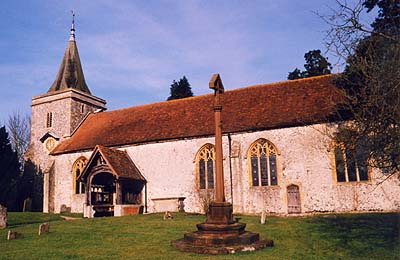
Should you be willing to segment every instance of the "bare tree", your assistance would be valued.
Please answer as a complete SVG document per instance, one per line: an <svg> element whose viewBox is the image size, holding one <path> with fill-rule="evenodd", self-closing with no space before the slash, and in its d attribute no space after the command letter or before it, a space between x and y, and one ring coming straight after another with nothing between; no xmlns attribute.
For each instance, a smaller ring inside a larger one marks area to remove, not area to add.
<svg viewBox="0 0 400 260"><path fill-rule="evenodd" d="M10 142L14 151L16 152L22 169L24 164L24 155L29 145L30 137L30 116L26 114L22 115L18 110L9 116L7 124L8 131L10 134Z"/></svg>
<svg viewBox="0 0 400 260"><path fill-rule="evenodd" d="M345 62L350 55L353 55L356 48L361 40L373 34L388 39L394 39L396 38L384 32L374 31L373 24L374 17L369 12L374 8L366 8L365 3L370 1L360 0L350 3L345 0L336 0L336 6L330 8L331 14L326 15L318 12L316 14L330 26L326 32L325 43L326 48L334 55L338 57L340 62Z"/></svg>
<svg viewBox="0 0 400 260"><path fill-rule="evenodd" d="M319 15L331 26L327 32L326 45L329 50L346 63L346 68L335 80L336 85L343 91L344 101L338 109L338 113L343 119L339 124L339 129L335 137L337 142L343 143L352 150L362 150L367 155L365 159L369 166L379 168L388 174L392 174L400 171L400 26L400 2L396 0L366 0L354 2L352 6L346 1L337 0L337 7L332 10L332 14L327 16ZM377 9L377 16L371 21L371 11Z"/></svg>

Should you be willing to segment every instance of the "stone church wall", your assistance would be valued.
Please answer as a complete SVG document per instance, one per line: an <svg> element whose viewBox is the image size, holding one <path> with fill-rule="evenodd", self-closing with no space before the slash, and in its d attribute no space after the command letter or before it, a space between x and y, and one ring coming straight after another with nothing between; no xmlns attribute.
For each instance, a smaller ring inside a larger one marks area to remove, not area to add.
<svg viewBox="0 0 400 260"><path fill-rule="evenodd" d="M195 157L199 148L206 143L213 143L213 138L202 138L200 139L184 140L173 142L164 142L130 147L126 149L128 153L147 181L148 197L148 209L150 212L155 211L156 207L155 203L156 199L169 198L185 197L185 210L189 212L200 212L199 197L199 192L196 186Z"/></svg>
<svg viewBox="0 0 400 260"><path fill-rule="evenodd" d="M41 173L47 172L51 164L53 158L49 155L50 151L46 149L44 140L40 140L47 132L61 141L70 136L72 132L84 118L87 114L94 111L99 108L104 108L105 101L96 97L73 90L69 90L56 93L46 94L32 98L31 133L30 144L25 158L32 160L39 169ZM51 172L44 176L45 181L43 187L44 202L43 208L45 212L58 211L57 201L59 197L63 198L67 196L56 191L59 189L67 189L60 185L60 181L57 180L64 164L61 160L57 160L55 165L56 169L55 173ZM52 112L52 123L51 127L47 127L47 114ZM57 163L61 165L57 169Z"/></svg>
<svg viewBox="0 0 400 260"><path fill-rule="evenodd" d="M77 153L67 154L56 156L55 165L56 172L55 179L56 187L55 191L54 206L55 213L59 213L64 204L67 207L71 207L71 212L83 212L83 206L85 202L85 194L74 194L73 185L73 181L72 168L75 161L82 156L85 156L88 160L92 152L85 152L81 153Z"/></svg>
<svg viewBox="0 0 400 260"><path fill-rule="evenodd" d="M50 132L56 135L61 138L67 132L66 127L70 122L70 103L68 99L63 99L52 102L44 103L37 105L32 106L31 129L31 141L29 151L33 156L35 163L43 169L47 168L50 162L49 157L49 151L47 151L44 145L40 140L45 133ZM46 128L47 113L52 112L53 116L53 126Z"/></svg>
<svg viewBox="0 0 400 260"><path fill-rule="evenodd" d="M231 201L233 193L234 212L239 213L258 214L265 210L267 213L288 214L287 199L287 187L294 184L300 188L301 213L324 212L378 211L400 211L400 181L394 177L387 180L378 186L377 184L386 177L377 171L370 171L371 180L364 182L337 183L335 174L333 152L330 147L330 141L324 133L325 129L320 125L304 127L297 127L248 133L232 134L232 158L229 158L229 148L228 137L224 134L223 141L225 187L226 201ZM202 191L198 190L196 173L195 158L199 149L206 143L214 143L214 138L198 138L194 139L173 141L122 147L118 148L127 151L129 155L147 181L147 196L148 212L157 212L157 200L168 199L172 201L179 197L185 197L185 210L189 212L202 212ZM278 151L277 166L278 186L252 187L250 180L247 152L251 144L259 138L265 138L274 144ZM55 211L59 210L63 204L71 208L72 212L82 212L84 200L84 195L74 195L72 189L72 176L71 171L74 161L81 156L90 157L91 152L56 155L56 186ZM231 161L233 190L231 192L230 171L229 162Z"/></svg>
<svg viewBox="0 0 400 260"><path fill-rule="evenodd" d="M61 142L63 138L67 138L85 117L89 113L93 112L99 108L104 108L105 101L102 100L96 97L71 90L52 95L46 94L41 96L33 97L32 102L31 129L31 141L28 153L30 157L34 160L37 165L44 169L49 165L49 151L47 151L44 145L40 140L45 133L50 133L59 137ZM51 112L52 114L52 126L47 128L47 114Z"/></svg>

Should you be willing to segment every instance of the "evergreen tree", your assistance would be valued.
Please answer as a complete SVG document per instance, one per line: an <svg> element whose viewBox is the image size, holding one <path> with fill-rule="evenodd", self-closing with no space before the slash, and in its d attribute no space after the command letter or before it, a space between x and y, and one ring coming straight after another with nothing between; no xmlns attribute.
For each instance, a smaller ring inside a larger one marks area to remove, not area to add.
<svg viewBox="0 0 400 260"><path fill-rule="evenodd" d="M289 73L288 78L286 79L293 80L303 78L302 71L301 73L300 69L296 68L294 71L290 72Z"/></svg>
<svg viewBox="0 0 400 260"><path fill-rule="evenodd" d="M328 74L332 73L331 72L331 65L326 58L321 55L321 51L319 50L312 50L306 53L305 53L304 57L306 62L304 65L305 71L301 71L297 68L293 71L289 73L288 78L290 80L291 80L316 76Z"/></svg>
<svg viewBox="0 0 400 260"><path fill-rule="evenodd" d="M42 211L43 195L43 175L35 164L29 159L24 162L24 166L23 173L19 180L18 189L18 204L19 208L23 207L24 200L30 197L32 204L31 211Z"/></svg>
<svg viewBox="0 0 400 260"><path fill-rule="evenodd" d="M306 62L304 65L305 69L306 69L304 77L310 77L328 74L332 73L331 72L331 65L326 58L321 55L321 51L319 50L314 50L307 52L304 56Z"/></svg>
<svg viewBox="0 0 400 260"><path fill-rule="evenodd" d="M171 100L184 98L193 96L193 92L192 91L189 83L186 77L184 75L178 82L174 80L172 84L171 85L170 91L170 95L167 100Z"/></svg>
<svg viewBox="0 0 400 260"><path fill-rule="evenodd" d="M0 204L4 205L13 211L17 209L16 201L17 193L17 186L19 178L20 172L20 165L18 161L17 153L13 151L9 139L8 134L6 130L5 126L0 128Z"/></svg>

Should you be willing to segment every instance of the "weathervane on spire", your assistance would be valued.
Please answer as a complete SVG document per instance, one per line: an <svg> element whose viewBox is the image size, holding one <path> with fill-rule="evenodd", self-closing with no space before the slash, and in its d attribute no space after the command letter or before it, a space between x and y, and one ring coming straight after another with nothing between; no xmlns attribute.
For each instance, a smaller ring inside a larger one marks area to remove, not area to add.
<svg viewBox="0 0 400 260"><path fill-rule="evenodd" d="M70 34L70 38L69 40L75 41L75 28L74 23L75 11L73 10L71 10L72 18L72 22Z"/></svg>

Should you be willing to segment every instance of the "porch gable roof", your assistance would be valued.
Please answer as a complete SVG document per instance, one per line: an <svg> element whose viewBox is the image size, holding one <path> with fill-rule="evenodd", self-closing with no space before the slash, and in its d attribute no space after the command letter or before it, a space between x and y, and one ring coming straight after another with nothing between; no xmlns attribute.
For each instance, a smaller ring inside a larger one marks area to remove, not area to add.
<svg viewBox="0 0 400 260"><path fill-rule="evenodd" d="M103 146L97 145L94 149L92 154L87 165L84 169L79 179L85 179L90 175L91 171L96 165L96 160L100 154L104 160L111 171L113 175L115 175L117 179L133 179L142 181L146 182L146 180L129 156L126 151L123 151L112 148L108 148Z"/></svg>

